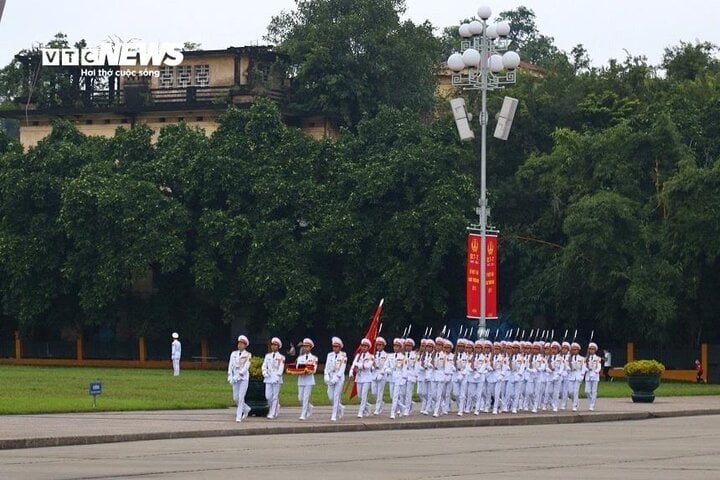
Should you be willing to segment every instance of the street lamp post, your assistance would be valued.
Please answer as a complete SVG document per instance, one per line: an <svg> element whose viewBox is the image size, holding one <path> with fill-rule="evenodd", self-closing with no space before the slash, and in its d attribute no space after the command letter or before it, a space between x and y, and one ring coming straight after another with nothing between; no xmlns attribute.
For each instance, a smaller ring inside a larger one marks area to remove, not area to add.
<svg viewBox="0 0 720 480"><path fill-rule="evenodd" d="M448 67L454 72L452 76L452 85L463 87L464 90L481 90L481 110L479 119L481 127L481 178L479 206L476 210L479 216L479 227L481 239L480 250L480 315L478 331L483 331L486 327L486 279L488 215L486 184L486 143L488 116L487 109L487 91L491 91L516 82L516 70L520 62L520 57L516 52L508 50L510 26L506 20L490 26L487 22L491 14L491 7L483 6L478 9L478 19L461 25L458 31L463 38L461 45L461 53L453 53L447 60Z"/></svg>

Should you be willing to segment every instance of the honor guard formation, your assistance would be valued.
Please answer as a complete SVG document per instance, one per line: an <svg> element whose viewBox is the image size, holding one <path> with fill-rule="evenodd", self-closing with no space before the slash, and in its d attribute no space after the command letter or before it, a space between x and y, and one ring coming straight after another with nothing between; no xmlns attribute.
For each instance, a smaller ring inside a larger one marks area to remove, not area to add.
<svg viewBox="0 0 720 480"><path fill-rule="evenodd" d="M346 408L341 402L343 387L348 379L359 397L358 418L386 413L391 420L417 413L436 417L453 413L459 416L486 413L495 415L507 413L571 410L575 413L580 408L579 390L584 381L588 411L594 411L603 358L597 355L598 345L590 341L585 355L581 355L581 345L575 342L541 341L501 341L458 339L455 345L448 338L422 339L418 349L412 338L394 338L391 352L387 352L385 339L378 336L374 342L364 337L351 361L343 350L344 344L340 338L334 336L324 366L324 381L331 406L331 422L343 418ZM266 354L262 368L269 410L267 418L277 418L279 411L279 393L283 380L283 372L297 376L298 398L301 407L300 420L307 420L312 414L311 394L319 364L316 356L312 354L313 340L305 338L295 364L285 365L285 358L279 351L283 343L275 336L270 342L270 352ZM249 344L248 338L242 334L238 339L238 349L231 354L228 370L228 382L233 386L233 397L237 405L236 422L242 422L251 410L244 402L249 377L248 372L251 355L246 349ZM387 384L391 404L383 402ZM413 400L416 393L419 403Z"/></svg>

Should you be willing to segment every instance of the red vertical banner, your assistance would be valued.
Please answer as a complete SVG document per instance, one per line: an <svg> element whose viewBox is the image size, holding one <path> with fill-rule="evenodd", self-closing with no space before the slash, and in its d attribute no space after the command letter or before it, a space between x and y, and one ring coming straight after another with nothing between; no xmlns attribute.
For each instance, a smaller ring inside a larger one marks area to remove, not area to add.
<svg viewBox="0 0 720 480"><path fill-rule="evenodd" d="M498 317L497 312L497 260L498 256L497 239L497 234L486 235L486 318L491 319L495 319Z"/></svg>
<svg viewBox="0 0 720 480"><path fill-rule="evenodd" d="M469 233L467 241L466 293L467 310L465 315L469 318L480 318L480 307L481 255L481 235L476 233ZM489 319L497 318L497 234L486 234L486 313L485 317Z"/></svg>
<svg viewBox="0 0 720 480"><path fill-rule="evenodd" d="M480 262L481 256L480 252L481 240L481 236L470 232L467 239L467 255L466 278L466 295L467 309L466 316L469 318L480 318Z"/></svg>

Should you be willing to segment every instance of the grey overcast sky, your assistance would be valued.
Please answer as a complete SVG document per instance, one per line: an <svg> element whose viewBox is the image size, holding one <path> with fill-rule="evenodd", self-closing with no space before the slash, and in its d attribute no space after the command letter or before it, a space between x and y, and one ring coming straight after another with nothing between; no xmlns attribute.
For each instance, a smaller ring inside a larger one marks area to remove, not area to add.
<svg viewBox="0 0 720 480"><path fill-rule="evenodd" d="M294 8L294 0L7 0L0 26L0 67L6 65L19 50L40 42L47 42L59 30L67 34L71 44L84 37L92 47L110 36L126 41L134 38L147 42L199 42L204 49L222 49L227 47L266 43L262 38L273 15ZM632 55L645 55L652 64L659 64L665 48L681 42L708 41L720 45L720 0L689 0L679 1L657 0L502 0L472 2L465 0L406 0L406 17L417 23L429 20L440 34L443 27L458 24L459 20L475 15L478 5L490 5L494 14L523 5L535 11L537 24L541 33L554 37L556 46L565 51L580 43L586 47L595 66L605 65L610 58L624 59L627 51Z"/></svg>

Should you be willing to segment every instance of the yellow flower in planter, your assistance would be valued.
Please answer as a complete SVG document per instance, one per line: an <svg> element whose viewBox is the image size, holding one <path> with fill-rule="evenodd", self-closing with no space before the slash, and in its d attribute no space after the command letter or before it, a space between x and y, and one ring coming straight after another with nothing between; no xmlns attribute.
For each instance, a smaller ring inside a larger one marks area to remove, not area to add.
<svg viewBox="0 0 720 480"><path fill-rule="evenodd" d="M661 375L665 370L665 366L661 363L655 360L638 360L627 363L624 367L624 373L626 376L641 375Z"/></svg>
<svg viewBox="0 0 720 480"><path fill-rule="evenodd" d="M258 356L253 356L251 360L251 364L249 368L249 375L251 380L263 380L262 370L263 358Z"/></svg>

